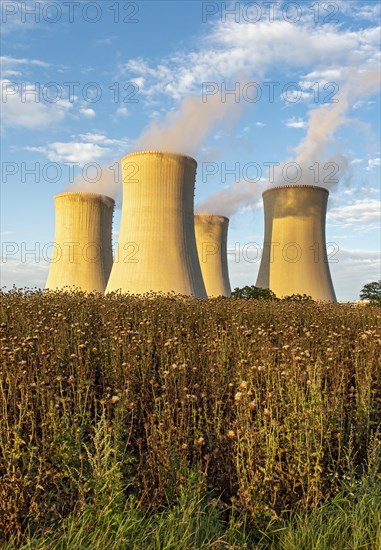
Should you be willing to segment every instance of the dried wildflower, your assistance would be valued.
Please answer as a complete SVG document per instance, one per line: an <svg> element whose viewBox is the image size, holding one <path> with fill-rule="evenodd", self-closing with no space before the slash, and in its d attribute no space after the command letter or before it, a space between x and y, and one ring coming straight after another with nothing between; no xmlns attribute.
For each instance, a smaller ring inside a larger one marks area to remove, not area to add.
<svg viewBox="0 0 381 550"><path fill-rule="evenodd" d="M235 395L235 401L238 402L242 400L243 394L242 392L237 392Z"/></svg>
<svg viewBox="0 0 381 550"><path fill-rule="evenodd" d="M228 430L227 435L227 437L231 439L235 438L235 432L232 430Z"/></svg>
<svg viewBox="0 0 381 550"><path fill-rule="evenodd" d="M111 397L110 402L113 404L117 403L120 399L121 398L115 395Z"/></svg>

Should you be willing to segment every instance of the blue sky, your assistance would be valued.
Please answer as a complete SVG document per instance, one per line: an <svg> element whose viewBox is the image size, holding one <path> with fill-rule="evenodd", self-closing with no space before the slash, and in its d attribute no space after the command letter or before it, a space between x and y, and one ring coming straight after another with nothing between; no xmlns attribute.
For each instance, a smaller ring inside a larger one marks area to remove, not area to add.
<svg viewBox="0 0 381 550"><path fill-rule="evenodd" d="M48 243L54 240L54 195L68 188L70 178L81 174L95 163L101 167L113 166L118 159L147 141L145 129L150 125L154 141L175 122L175 142L172 148L194 156L198 162L195 203L230 216L229 245L229 265L232 287L255 284L260 261L246 261L241 252L247 243L263 244L262 190L268 185L268 163L279 163L280 169L292 161L302 167L302 183L316 183L330 188L327 228L333 282L339 300L356 300L363 284L380 278L380 117L379 98L380 4L376 2L338 1L327 3L304 1L269 4L265 2L126 2L122 1L76 2L38 1L3 1L1 6L2 28L2 125L1 237L2 241L1 286L44 287L48 269ZM117 241L120 218L120 199L114 218L114 237ZM333 162L337 169L337 183L328 181ZM312 166L320 168L318 182L313 176ZM285 183L277 170L275 183Z"/></svg>

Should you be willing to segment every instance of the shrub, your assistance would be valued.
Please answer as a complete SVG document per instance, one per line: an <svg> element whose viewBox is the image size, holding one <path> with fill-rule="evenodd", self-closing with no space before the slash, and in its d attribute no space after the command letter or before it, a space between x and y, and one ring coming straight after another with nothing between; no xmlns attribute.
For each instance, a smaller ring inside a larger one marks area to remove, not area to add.
<svg viewBox="0 0 381 550"><path fill-rule="evenodd" d="M253 285L251 286L246 286L242 288L235 288L231 295L232 298L250 299L259 300L275 300L276 298L275 294L271 290L266 288L261 288Z"/></svg>
<svg viewBox="0 0 381 550"><path fill-rule="evenodd" d="M365 284L363 288L360 293L360 300L368 300L370 305L381 306L381 280Z"/></svg>

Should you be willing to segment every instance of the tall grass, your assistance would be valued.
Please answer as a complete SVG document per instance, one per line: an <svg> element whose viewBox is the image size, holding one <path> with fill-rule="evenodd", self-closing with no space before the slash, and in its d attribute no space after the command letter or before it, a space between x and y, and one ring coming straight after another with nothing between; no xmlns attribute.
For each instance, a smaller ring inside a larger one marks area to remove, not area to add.
<svg viewBox="0 0 381 550"><path fill-rule="evenodd" d="M352 477L344 480L341 492L314 511L294 514L288 522L277 543L277 547L285 550L298 549L333 550L347 550L360 549L377 550L381 548L381 440L374 438L370 446L367 465L361 478Z"/></svg>
<svg viewBox="0 0 381 550"><path fill-rule="evenodd" d="M1 294L0 327L2 340L0 374L0 541L20 545L27 540L51 541L58 528L63 537L81 537L82 543L114 548L118 537L147 537L147 548L167 548L159 537L184 541L184 548L200 548L214 540L222 548L249 543L237 536L255 537L255 544L290 544L283 548L303 548L302 532L318 532L318 523L328 528L324 510L341 525L355 512L366 532L366 522L379 517L379 492L368 489L372 499L350 498L345 482L371 478L366 468L380 428L381 399L380 336L381 308L354 308L349 305L216 299L206 301L155 296L133 297L15 291ZM300 533L287 524L287 518L299 514ZM368 488L381 483L378 470ZM220 539L229 532L230 542Z"/></svg>

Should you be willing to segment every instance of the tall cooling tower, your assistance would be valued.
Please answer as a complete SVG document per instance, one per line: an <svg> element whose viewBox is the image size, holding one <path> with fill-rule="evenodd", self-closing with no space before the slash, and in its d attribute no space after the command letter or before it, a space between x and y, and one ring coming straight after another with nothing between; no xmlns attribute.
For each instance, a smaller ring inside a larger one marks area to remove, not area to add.
<svg viewBox="0 0 381 550"><path fill-rule="evenodd" d="M54 196L56 218L55 237L53 255L46 285L46 289L64 289L64 287L72 287L89 292L95 291L104 292L110 273L112 265L112 221L114 205L114 200L101 194L82 192L67 192Z"/></svg>
<svg viewBox="0 0 381 550"><path fill-rule="evenodd" d="M228 269L227 256L227 236L229 219L223 216L208 214L195 214L195 230L198 253L203 278L208 297L225 296L230 296L231 292Z"/></svg>
<svg viewBox="0 0 381 550"><path fill-rule="evenodd" d="M305 185L303 186L292 185L277 187L266 190L263 194L265 224L263 252L256 286L264 288L269 288L279 297L295 294L308 294L315 300L336 301L335 294L331 278L326 250L325 225L328 191L321 187Z"/></svg>
<svg viewBox="0 0 381 550"><path fill-rule="evenodd" d="M178 154L155 151L146 151L129 154L122 159L123 189L123 205L118 247L106 292L119 291L137 294L143 294L150 291L167 293L171 292L205 298L206 294L197 252L194 224L194 188L197 162L190 157Z"/></svg>

